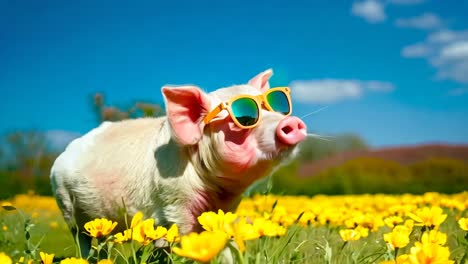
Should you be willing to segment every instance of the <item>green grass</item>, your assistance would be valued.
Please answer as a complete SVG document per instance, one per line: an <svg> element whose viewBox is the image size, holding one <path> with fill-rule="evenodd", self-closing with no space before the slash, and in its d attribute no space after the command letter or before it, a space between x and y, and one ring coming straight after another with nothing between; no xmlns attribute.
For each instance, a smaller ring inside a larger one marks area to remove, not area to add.
<svg viewBox="0 0 468 264"><path fill-rule="evenodd" d="M38 250L46 252L52 252L59 256L74 256L76 252L75 245L71 234L62 217L59 215L47 218L40 215L33 217L30 215L23 212L16 211L4 212L0 212L0 226L5 226L9 229L2 232L0 236L0 251L5 252L12 256L21 256L28 250L27 245L28 241L34 248L37 244ZM27 239L25 225L25 220L30 219L31 223L29 232L30 236L29 240Z"/></svg>

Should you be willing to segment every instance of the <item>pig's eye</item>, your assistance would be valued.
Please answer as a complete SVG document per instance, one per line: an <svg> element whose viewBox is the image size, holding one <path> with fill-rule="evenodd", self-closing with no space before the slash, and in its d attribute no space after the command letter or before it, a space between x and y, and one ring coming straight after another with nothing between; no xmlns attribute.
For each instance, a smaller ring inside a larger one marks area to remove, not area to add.
<svg viewBox="0 0 468 264"><path fill-rule="evenodd" d="M251 98L240 98L232 102L231 106L233 121L238 123L242 126L247 127L256 124L259 118L259 108L255 100Z"/></svg>

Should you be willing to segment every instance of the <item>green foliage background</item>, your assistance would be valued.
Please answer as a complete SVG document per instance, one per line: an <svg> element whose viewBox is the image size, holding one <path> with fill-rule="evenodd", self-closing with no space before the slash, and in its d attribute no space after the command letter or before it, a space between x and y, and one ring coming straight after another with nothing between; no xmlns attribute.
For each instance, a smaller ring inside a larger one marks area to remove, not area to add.
<svg viewBox="0 0 468 264"><path fill-rule="evenodd" d="M317 174L304 177L299 177L297 173L300 163L296 161L276 171L270 178L271 192L278 194L308 195L325 194L352 194L377 193L398 194L407 193L422 194L426 192L456 193L468 190L468 164L460 160L444 158L433 158L405 166L396 162L375 158L357 158L346 162L339 166L331 168ZM255 188L256 193L268 188L268 183L265 181L258 184Z"/></svg>

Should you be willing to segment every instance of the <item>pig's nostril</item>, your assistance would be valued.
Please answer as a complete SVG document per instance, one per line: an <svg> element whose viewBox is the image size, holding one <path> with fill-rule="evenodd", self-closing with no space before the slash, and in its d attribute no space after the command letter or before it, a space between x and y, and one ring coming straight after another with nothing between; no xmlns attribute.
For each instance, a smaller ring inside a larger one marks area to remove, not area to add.
<svg viewBox="0 0 468 264"><path fill-rule="evenodd" d="M294 130L291 126L286 126L281 129L285 134L288 134Z"/></svg>
<svg viewBox="0 0 468 264"><path fill-rule="evenodd" d="M299 122L298 125L298 129L301 130L306 128L305 124L303 122Z"/></svg>

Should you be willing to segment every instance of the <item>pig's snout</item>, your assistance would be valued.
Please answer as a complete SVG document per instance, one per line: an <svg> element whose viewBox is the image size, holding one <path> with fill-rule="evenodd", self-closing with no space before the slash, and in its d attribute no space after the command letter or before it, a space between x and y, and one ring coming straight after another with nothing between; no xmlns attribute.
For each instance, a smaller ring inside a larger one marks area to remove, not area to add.
<svg viewBox="0 0 468 264"><path fill-rule="evenodd" d="M293 116L289 116L280 121L276 129L276 135L279 141L287 146L291 146L295 145L305 139L307 133L307 129L305 123L300 119Z"/></svg>

